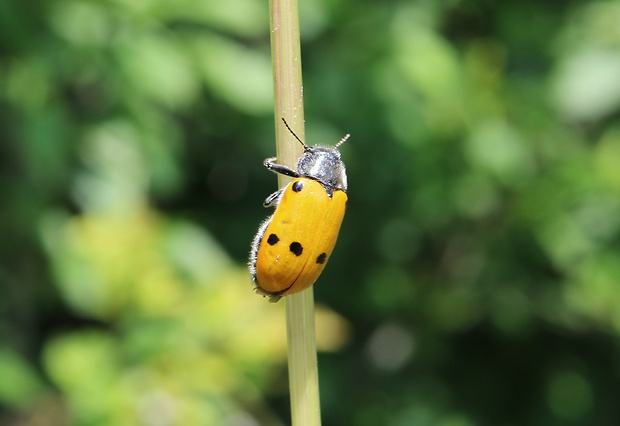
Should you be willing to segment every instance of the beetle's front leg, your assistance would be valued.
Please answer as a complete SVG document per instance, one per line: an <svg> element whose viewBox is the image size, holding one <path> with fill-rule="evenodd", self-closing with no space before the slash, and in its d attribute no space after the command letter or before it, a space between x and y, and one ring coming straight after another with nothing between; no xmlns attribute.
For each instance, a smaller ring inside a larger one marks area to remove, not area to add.
<svg viewBox="0 0 620 426"><path fill-rule="evenodd" d="M292 177L299 177L299 174L294 170L286 166L279 164L275 163L277 157L272 157L265 159L264 164L265 167L274 172L277 173Z"/></svg>

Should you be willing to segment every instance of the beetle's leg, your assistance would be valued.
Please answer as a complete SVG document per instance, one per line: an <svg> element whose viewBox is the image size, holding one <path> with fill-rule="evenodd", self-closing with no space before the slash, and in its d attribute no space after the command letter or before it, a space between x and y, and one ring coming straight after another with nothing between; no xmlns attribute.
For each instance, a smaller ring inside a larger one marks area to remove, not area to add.
<svg viewBox="0 0 620 426"><path fill-rule="evenodd" d="M286 166L275 163L277 157L267 158L264 162L264 166L270 170L277 173L292 177L299 177L299 174L294 170Z"/></svg>
<svg viewBox="0 0 620 426"><path fill-rule="evenodd" d="M265 207L269 207L273 205L276 201L276 205L284 190L285 189L281 189L271 194L267 197L263 203L264 208Z"/></svg>

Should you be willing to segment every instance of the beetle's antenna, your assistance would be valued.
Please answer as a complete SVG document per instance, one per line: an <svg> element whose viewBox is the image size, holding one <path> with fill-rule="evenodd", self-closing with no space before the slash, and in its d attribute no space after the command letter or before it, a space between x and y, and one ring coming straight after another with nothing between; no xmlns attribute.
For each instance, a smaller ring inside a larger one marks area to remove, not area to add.
<svg viewBox="0 0 620 426"><path fill-rule="evenodd" d="M301 143L304 148L305 149L309 148L308 147L295 133L290 127L284 118L285 117L281 117L282 120L284 124L291 134Z"/></svg>
<svg viewBox="0 0 620 426"><path fill-rule="evenodd" d="M345 141L347 141L350 136L350 134L346 134L335 146L335 148L337 148L342 145Z"/></svg>

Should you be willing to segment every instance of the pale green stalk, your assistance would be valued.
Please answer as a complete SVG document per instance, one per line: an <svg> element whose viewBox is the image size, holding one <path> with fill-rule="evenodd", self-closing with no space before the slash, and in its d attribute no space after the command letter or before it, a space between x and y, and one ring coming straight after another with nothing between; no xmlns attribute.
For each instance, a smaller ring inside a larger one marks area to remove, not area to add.
<svg viewBox="0 0 620 426"><path fill-rule="evenodd" d="M274 75L276 145L278 162L294 168L297 160L303 152L301 145L289 134L281 121L281 117L285 118L290 126L300 138L304 140L304 124L300 44L297 0L270 0L270 14L271 44ZM288 347L288 361L292 422L292 426L316 426L321 425L317 361L314 322L314 302L312 287L305 291L285 297ZM282 188L291 179L279 174L279 187Z"/></svg>

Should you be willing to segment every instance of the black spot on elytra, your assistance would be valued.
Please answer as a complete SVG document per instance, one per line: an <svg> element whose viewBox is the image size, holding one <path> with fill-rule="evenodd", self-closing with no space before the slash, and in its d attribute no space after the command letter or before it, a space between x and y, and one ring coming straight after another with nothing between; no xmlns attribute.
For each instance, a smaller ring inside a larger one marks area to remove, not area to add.
<svg viewBox="0 0 620 426"><path fill-rule="evenodd" d="M316 262L317 264L321 264L325 263L325 262L327 258L327 254L326 253L322 253L317 257Z"/></svg>
<svg viewBox="0 0 620 426"><path fill-rule="evenodd" d="M303 182L299 181L296 181L292 186L292 190L295 192L299 192L302 190L304 186Z"/></svg>
<svg viewBox="0 0 620 426"><path fill-rule="evenodd" d="M272 246L278 243L279 241L279 237L275 234L270 234L267 240L267 243Z"/></svg>
<svg viewBox="0 0 620 426"><path fill-rule="evenodd" d="M303 249L302 245L298 242L292 242L289 247L290 251L297 256L299 256L302 254L303 250Z"/></svg>

